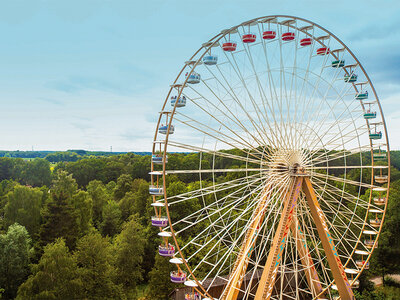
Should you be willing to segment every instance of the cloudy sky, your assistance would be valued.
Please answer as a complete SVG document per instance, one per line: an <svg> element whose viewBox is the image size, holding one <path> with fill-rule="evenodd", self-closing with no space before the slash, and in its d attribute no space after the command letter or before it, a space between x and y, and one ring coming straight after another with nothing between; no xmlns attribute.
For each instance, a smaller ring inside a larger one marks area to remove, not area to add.
<svg viewBox="0 0 400 300"><path fill-rule="evenodd" d="M259 16L278 14L286 14L302 17L318 23L334 33L346 43L363 64L371 78L380 97L387 122L392 149L400 149L400 57L400 1L285 1L233 1L214 1L92 0L1 0L0 5L0 123L1 129L0 149L17 150L50 150L83 149L108 151L112 145L114 151L150 151L157 115L170 85L183 64L200 45L222 30Z"/></svg>

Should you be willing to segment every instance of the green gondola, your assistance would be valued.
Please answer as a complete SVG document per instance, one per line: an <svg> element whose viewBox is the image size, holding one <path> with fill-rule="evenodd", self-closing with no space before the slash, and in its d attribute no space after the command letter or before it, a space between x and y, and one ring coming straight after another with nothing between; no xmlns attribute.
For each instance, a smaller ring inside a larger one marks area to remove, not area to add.
<svg viewBox="0 0 400 300"><path fill-rule="evenodd" d="M335 68L343 67L345 65L345 61L343 60L335 60L334 62L333 60L331 66Z"/></svg>
<svg viewBox="0 0 400 300"><path fill-rule="evenodd" d="M382 132L374 132L376 133L371 133L369 134L369 138L374 140L379 139L383 138L382 137Z"/></svg>
<svg viewBox="0 0 400 300"><path fill-rule="evenodd" d="M364 114L364 119L372 119L376 118L376 112L368 112Z"/></svg>
<svg viewBox="0 0 400 300"><path fill-rule="evenodd" d="M356 82L357 80L357 76L356 74L352 74L350 75L345 75L344 77L344 81L347 82Z"/></svg>

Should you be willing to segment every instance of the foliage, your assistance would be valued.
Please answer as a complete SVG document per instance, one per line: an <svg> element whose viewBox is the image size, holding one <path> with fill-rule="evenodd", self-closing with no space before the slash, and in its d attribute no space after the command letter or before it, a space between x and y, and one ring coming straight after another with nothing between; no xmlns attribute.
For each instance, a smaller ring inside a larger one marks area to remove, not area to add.
<svg viewBox="0 0 400 300"><path fill-rule="evenodd" d="M4 290L3 298L10 299L15 298L19 285L25 280L29 273L29 262L30 248L31 241L26 228L16 223L9 227L7 233L0 235L0 285Z"/></svg>
<svg viewBox="0 0 400 300"><path fill-rule="evenodd" d="M129 221L123 225L121 233L115 237L115 241L116 275L118 283L122 284L126 295L130 298L133 298L136 294L136 288L138 283L143 279L142 275L143 271L142 266L146 239L145 241L144 229L136 220L137 216L133 215Z"/></svg>
<svg viewBox="0 0 400 300"><path fill-rule="evenodd" d="M118 205L115 201L111 200L105 205L102 216L102 223L100 224L100 228L101 232L104 236L108 236L112 237L120 231L121 221L122 223L121 216L121 212Z"/></svg>
<svg viewBox="0 0 400 300"><path fill-rule="evenodd" d="M27 229L31 236L33 236L37 234L40 228L41 216L40 214L42 205L43 193L39 188L31 188L26 186L16 185L13 190L9 192L6 196L6 204L4 210L4 217L5 225L8 226L16 222L22 225Z"/></svg>
<svg viewBox="0 0 400 300"><path fill-rule="evenodd" d="M168 258L162 257L156 254L155 260L155 264L149 275L150 279L149 280L149 285L147 299L157 299L161 300L168 299L168 296L175 286L170 280L170 273L175 267L169 262Z"/></svg>
<svg viewBox="0 0 400 300"><path fill-rule="evenodd" d="M76 241L79 235L79 228L78 219L79 215L72 204L72 197L76 190L76 184L70 175L68 175L63 171L59 171L56 178L53 182L53 188L51 192L51 201L47 203L45 210L43 212L43 223L40 229L40 237L41 245L43 246L54 241L59 237L63 237L66 243L70 249L73 249Z"/></svg>
<svg viewBox="0 0 400 300"><path fill-rule="evenodd" d="M124 298L120 286L114 283L113 278L115 275L115 270L113 267L113 258L112 247L108 238L104 238L97 232L93 232L83 237L78 241L75 254L74 253L79 269L79 277L84 284L83 287L83 298L90 299L120 299Z"/></svg>
<svg viewBox="0 0 400 300"><path fill-rule="evenodd" d="M69 251L63 239L58 239L53 243L48 245L44 248L44 252L38 264L32 266L32 275L19 287L17 299L75 299L82 299L83 284L78 275L78 271L76 259Z"/></svg>

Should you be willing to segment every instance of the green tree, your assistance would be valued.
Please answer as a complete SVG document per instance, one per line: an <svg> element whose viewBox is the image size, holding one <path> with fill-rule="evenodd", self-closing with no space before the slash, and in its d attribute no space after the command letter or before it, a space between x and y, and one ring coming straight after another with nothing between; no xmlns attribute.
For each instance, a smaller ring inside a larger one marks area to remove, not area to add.
<svg viewBox="0 0 400 300"><path fill-rule="evenodd" d="M117 184L114 191L114 196L116 200L119 200L123 198L126 193L132 190L132 182L133 180L131 175L125 174L123 174L118 178L117 183Z"/></svg>
<svg viewBox="0 0 400 300"><path fill-rule="evenodd" d="M121 211L121 216L123 221L126 221L129 217L129 216L133 214L133 208L135 204L136 198L135 193L129 190L119 202L118 204Z"/></svg>
<svg viewBox="0 0 400 300"><path fill-rule="evenodd" d="M103 209L104 207L110 199L109 193L108 192L106 188L102 182L98 180L94 180L89 183L87 187L87 191L92 199L93 226L94 225L96 226L95 227L99 229L102 222Z"/></svg>
<svg viewBox="0 0 400 300"><path fill-rule="evenodd" d="M51 177L50 164L47 160L40 158L36 158L33 160L28 162L25 169L25 172L23 172L23 178L24 176L23 182L24 182L29 185L33 186L37 186L50 185L51 181Z"/></svg>
<svg viewBox="0 0 400 300"><path fill-rule="evenodd" d="M156 255L155 260L155 264L152 270L149 274L148 298L151 299L167 300L170 293L176 286L170 281L170 271L174 270L174 266L170 263L168 259L157 254Z"/></svg>
<svg viewBox="0 0 400 300"><path fill-rule="evenodd" d="M78 241L75 255L79 268L80 277L84 285L84 298L89 299L120 299L124 298L121 286L114 283L112 279L115 277L115 271L113 264L112 246L110 243L108 238L103 238L98 232L94 232L83 237Z"/></svg>
<svg viewBox="0 0 400 300"><path fill-rule="evenodd" d="M112 237L116 234L120 232L121 222L121 212L118 205L115 201L111 200L110 200L106 205L103 210L103 214L102 218L103 220L100 226L101 233L105 236L109 236Z"/></svg>
<svg viewBox="0 0 400 300"><path fill-rule="evenodd" d="M32 266L32 275L19 287L18 292L17 299L25 300L26 299L83 299L82 288L82 282L78 275L78 270L75 257L69 253L68 249L63 239L57 239L54 243L47 245L44 249L44 253L38 264Z"/></svg>
<svg viewBox="0 0 400 300"><path fill-rule="evenodd" d="M6 196L6 204L4 210L4 215L6 226L13 224L16 222L22 225L27 229L31 236L35 235L39 232L41 217L40 212L42 204L43 193L40 189L17 185L15 186L13 191L9 192Z"/></svg>
<svg viewBox="0 0 400 300"><path fill-rule="evenodd" d="M149 183L142 179L135 179L133 182L133 188L135 192L135 201L133 204L133 213L137 214L141 217L145 218L143 225L147 224L148 221L150 216L148 214L148 210L150 207L149 202L151 198L149 195Z"/></svg>
<svg viewBox="0 0 400 300"><path fill-rule="evenodd" d="M391 183L390 193L385 221L379 239L379 244L378 248L374 250L374 254L371 260L371 271L376 274L382 276L383 284L385 284L385 276L388 274L400 272L400 242L399 238L400 232L400 180Z"/></svg>
<svg viewBox="0 0 400 300"><path fill-rule="evenodd" d="M124 224L123 228L120 234L115 237L115 249L117 281L118 283L122 284L126 295L130 298L134 298L136 295L136 289L137 285L142 279L142 266L144 251L146 243L146 240L144 236L144 228L135 220L135 216L132 216L131 220Z"/></svg>
<svg viewBox="0 0 400 300"><path fill-rule="evenodd" d="M77 239L79 235L78 214L71 202L72 202L72 197L76 190L77 186L73 178L64 171L58 171L51 192L51 201L48 202L43 213L43 218L44 222L40 229L40 244L43 246L54 241L59 237L63 237L70 250L74 248Z"/></svg>
<svg viewBox="0 0 400 300"><path fill-rule="evenodd" d="M53 185L51 190L52 194L58 197L65 197L70 199L77 192L78 186L75 180L72 176L72 175L67 173L67 172L62 170L58 170L56 174L56 178L53 181Z"/></svg>
<svg viewBox="0 0 400 300"><path fill-rule="evenodd" d="M80 191L72 197L72 203L74 207L77 214L77 221L80 233L80 236L82 236L89 232L89 231L92 226L91 222L92 218L92 199L88 193L84 191Z"/></svg>
<svg viewBox="0 0 400 300"><path fill-rule="evenodd" d="M30 247L31 241L26 228L16 223L8 228L7 234L0 234L0 287L5 289L3 296L7 299L11 299L15 298L19 285L25 280L29 273L29 263Z"/></svg>

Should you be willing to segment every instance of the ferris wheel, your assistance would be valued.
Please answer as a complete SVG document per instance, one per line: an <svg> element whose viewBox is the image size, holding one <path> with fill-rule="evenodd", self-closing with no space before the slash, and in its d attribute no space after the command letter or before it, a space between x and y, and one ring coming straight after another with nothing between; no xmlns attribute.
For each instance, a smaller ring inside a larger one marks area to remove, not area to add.
<svg viewBox="0 0 400 300"><path fill-rule="evenodd" d="M354 299L353 289L358 288L360 273L369 268L369 260L374 249L378 247L378 240L386 210L390 178L389 144L385 122L378 96L366 72L352 51L332 33L312 22L298 17L277 15L254 19L222 31L203 45L187 60L170 88L160 112L153 143L150 192L155 212L152 223L160 229L159 254L166 257L177 269L170 274L170 281L187 286L193 299ZM185 163L180 160L183 152Z"/></svg>

